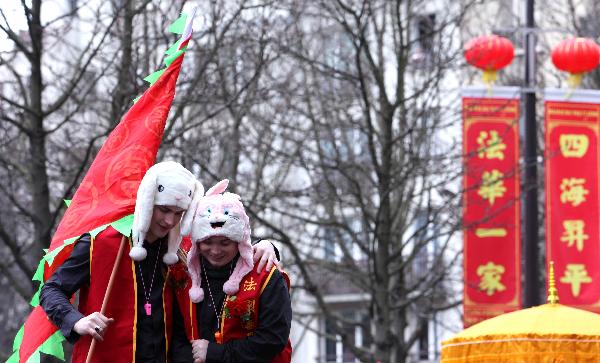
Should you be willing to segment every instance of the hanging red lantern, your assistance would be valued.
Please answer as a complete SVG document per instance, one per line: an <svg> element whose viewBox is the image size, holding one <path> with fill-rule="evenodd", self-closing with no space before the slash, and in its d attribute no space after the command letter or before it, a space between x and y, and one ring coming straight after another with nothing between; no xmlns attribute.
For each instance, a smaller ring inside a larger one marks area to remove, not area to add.
<svg viewBox="0 0 600 363"><path fill-rule="evenodd" d="M487 84L496 80L496 72L510 64L514 57L514 47L511 41L503 37L495 35L487 35L475 38L469 41L465 46L464 55L468 63L484 71L483 79Z"/></svg>
<svg viewBox="0 0 600 363"><path fill-rule="evenodd" d="M583 74L596 68L600 61L600 47L591 39L578 37L564 40L559 43L552 49L551 56L553 64L560 70L565 71L570 73L568 81L569 86L573 88L577 87L581 82Z"/></svg>

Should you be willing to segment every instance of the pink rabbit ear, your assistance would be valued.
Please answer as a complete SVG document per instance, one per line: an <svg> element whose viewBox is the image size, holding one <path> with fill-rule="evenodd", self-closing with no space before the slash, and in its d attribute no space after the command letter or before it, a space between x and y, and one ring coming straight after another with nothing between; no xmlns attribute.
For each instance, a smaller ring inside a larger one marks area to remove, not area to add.
<svg viewBox="0 0 600 363"><path fill-rule="evenodd" d="M212 195L216 195L224 192L226 189L228 185L228 179L225 179L220 181L215 185L208 190L205 195L207 196Z"/></svg>
<svg viewBox="0 0 600 363"><path fill-rule="evenodd" d="M196 243L192 243L192 246L187 256L188 271L191 281L191 287L188 293L192 302L197 303L201 302L204 298L204 294L201 286L201 282L200 261L198 248Z"/></svg>

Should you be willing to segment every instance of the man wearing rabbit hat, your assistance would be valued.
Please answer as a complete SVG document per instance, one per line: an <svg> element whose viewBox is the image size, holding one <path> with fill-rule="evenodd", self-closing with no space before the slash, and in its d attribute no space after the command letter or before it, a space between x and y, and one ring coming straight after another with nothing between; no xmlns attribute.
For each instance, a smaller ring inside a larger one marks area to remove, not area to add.
<svg viewBox="0 0 600 363"><path fill-rule="evenodd" d="M291 345L289 341L292 313L289 292L289 280L286 274L274 268L261 271L256 269L252 256L250 222L238 195L224 192L229 181L225 180L218 183L206 193L205 197L193 202L187 217L182 226L184 233L191 231L192 246L187 256L188 269L192 283L189 289L189 298L195 305L196 319L182 318L183 309L189 309L189 304L179 300L179 310L174 314L173 363L186 362L263 362L282 363L291 361ZM182 328L191 322L192 327ZM187 331L187 336L181 333Z"/></svg>
<svg viewBox="0 0 600 363"><path fill-rule="evenodd" d="M171 336L172 305L177 293L174 281L175 272L182 264L177 254L180 240L180 221L193 200L198 200L204 193L204 189L191 172L178 163L171 161L157 163L148 170L141 181L137 194L132 229L131 247L127 246L129 257L125 253L119 262L116 279L116 286L108 303L105 315L99 312L111 269L122 235L112 227L108 227L94 238L87 233L79 239L71 255L46 283L41 291L40 302L47 315L59 328L68 341L74 343L72 362L85 362L92 337L100 342L93 356L93 362L105 362L115 358L138 362L165 362L168 355L167 342ZM265 241L261 250L264 258L269 259L274 255L271 244ZM78 289L80 293L78 310L72 306L69 299Z"/></svg>

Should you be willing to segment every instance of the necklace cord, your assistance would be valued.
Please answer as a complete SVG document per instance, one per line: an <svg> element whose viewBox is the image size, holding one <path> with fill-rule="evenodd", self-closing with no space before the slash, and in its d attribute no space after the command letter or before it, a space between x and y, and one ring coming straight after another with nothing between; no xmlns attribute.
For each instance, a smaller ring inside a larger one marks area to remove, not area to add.
<svg viewBox="0 0 600 363"><path fill-rule="evenodd" d="M208 278L204 264L204 259L205 258L201 257L201 265L206 281L210 299L211 299L213 310L217 319L217 330L221 329L220 328L220 317L222 314L227 298L226 296L224 297L223 302L221 306L220 311L217 311L215 301L213 297L212 290L210 286L209 278ZM231 275L233 267L233 263L231 261L230 266L230 270L228 278Z"/></svg>
<svg viewBox="0 0 600 363"><path fill-rule="evenodd" d="M150 303L151 291L153 284L154 279L157 266L160 253L160 252L162 248L162 239L159 243L159 245L155 261L154 268L152 274L149 289L147 292L145 285L142 268L140 262L138 265L140 272L140 277L142 284L145 300L146 298L146 303Z"/></svg>

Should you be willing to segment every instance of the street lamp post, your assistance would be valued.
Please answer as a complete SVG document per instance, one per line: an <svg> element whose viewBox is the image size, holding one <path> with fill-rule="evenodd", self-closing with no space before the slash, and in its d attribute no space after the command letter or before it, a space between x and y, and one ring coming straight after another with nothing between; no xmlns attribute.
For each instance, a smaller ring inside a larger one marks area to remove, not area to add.
<svg viewBox="0 0 600 363"><path fill-rule="evenodd" d="M537 138L536 117L535 68L536 64L535 55L535 41L534 0L526 0L526 30L524 39L525 61L525 85L523 94L524 100L524 147L525 151L524 166L524 178L523 189L525 193L524 208L524 260L523 264L524 278L524 298L523 304L525 308L540 305L538 270L539 244L537 174Z"/></svg>

